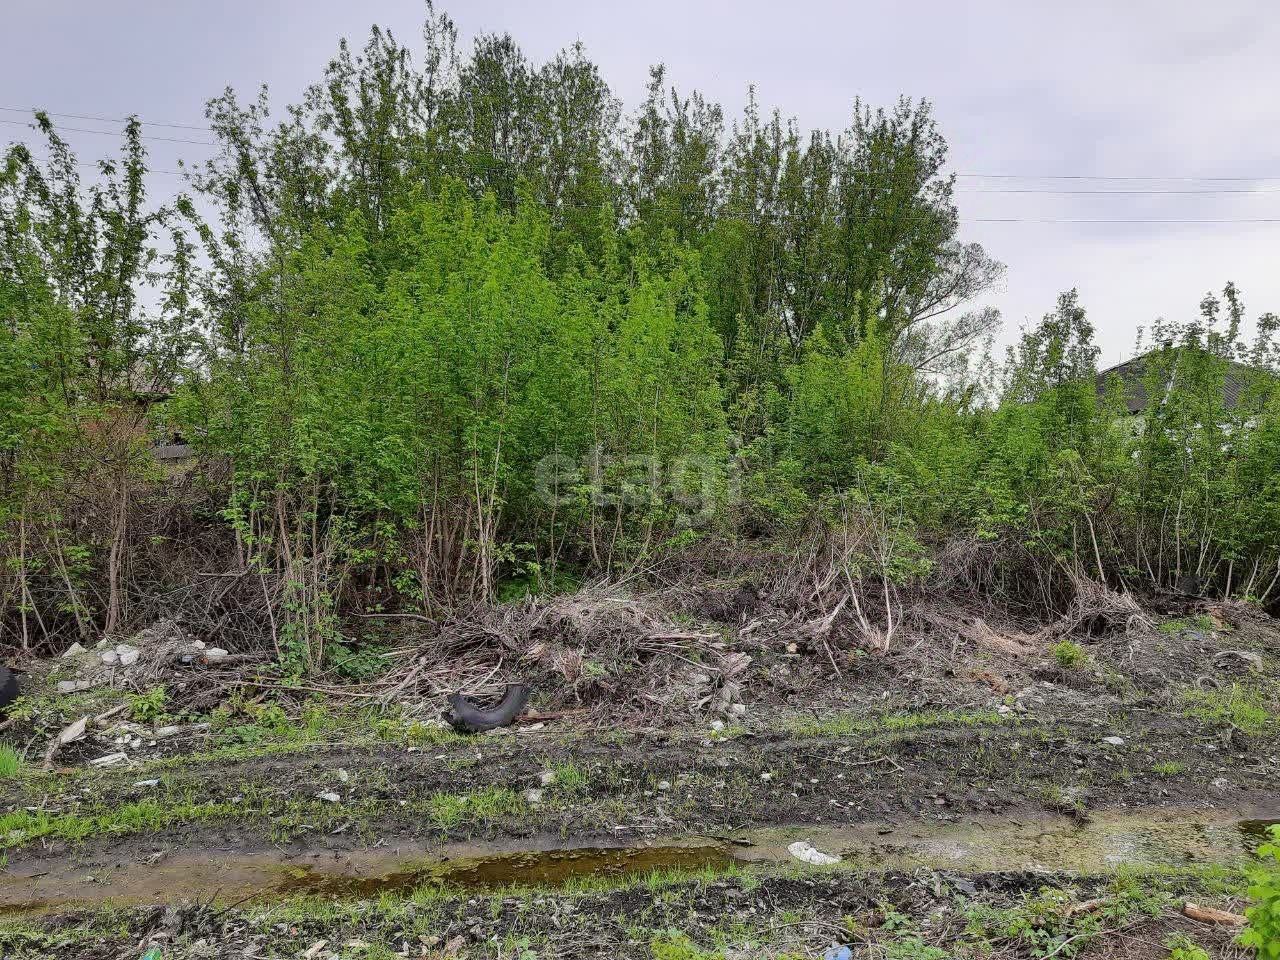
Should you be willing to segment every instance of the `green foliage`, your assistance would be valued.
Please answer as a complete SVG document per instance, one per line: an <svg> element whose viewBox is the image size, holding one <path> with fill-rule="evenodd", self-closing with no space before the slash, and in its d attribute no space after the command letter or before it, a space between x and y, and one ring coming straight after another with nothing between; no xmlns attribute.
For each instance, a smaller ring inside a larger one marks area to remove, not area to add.
<svg viewBox="0 0 1280 960"><path fill-rule="evenodd" d="M1069 639L1063 639L1054 644L1050 651L1056 664L1063 669L1075 669L1084 665L1088 660L1088 655L1082 646Z"/></svg>
<svg viewBox="0 0 1280 960"><path fill-rule="evenodd" d="M365 682L376 678L387 670L387 662L384 650L375 644L364 643L357 649L352 649L343 643L335 643L329 648L328 657L334 671L343 678L358 682Z"/></svg>
<svg viewBox="0 0 1280 960"><path fill-rule="evenodd" d="M129 705L130 715L134 721L142 723L151 723L165 715L166 693L163 684L150 688L142 693L129 693L125 695Z"/></svg>
<svg viewBox="0 0 1280 960"><path fill-rule="evenodd" d="M48 649L130 628L131 598L193 568L152 519L170 516L151 442L181 434L214 469L198 472L217 511L196 520L269 598L257 627L272 640L287 677L328 672L365 682L382 667L371 645L350 634L353 615L407 610L433 619L478 602L511 601L600 575L633 571L656 552L686 549L711 533L814 537L838 555L838 578L851 593L893 593L930 577L940 545L970 545L984 559L959 571L996 598L1057 611L1084 577L1109 585L1171 587L1193 573L1205 592L1272 601L1280 552L1280 408L1274 314L1257 317L1253 343L1243 341L1245 307L1233 284L1202 302L1199 318L1153 326L1142 359L1099 389L1093 327L1075 289L1020 338L1002 368L976 357L999 317L974 305L1004 271L978 244L963 242L946 142L927 101L855 106L849 130L801 136L797 124L750 101L737 122L698 93L679 94L658 67L630 119L578 45L534 65L510 37L486 35L462 52L451 20L430 10L420 59L380 29L359 52L344 43L315 86L273 126L267 95L244 103L230 90L207 105L220 152L192 181L201 198L150 208L140 124L126 123L120 157L89 187L47 115L36 115L51 158L37 163L22 146L7 151L0 177L0 640ZM1146 409L1128 414L1140 386Z"/></svg>
<svg viewBox="0 0 1280 960"><path fill-rule="evenodd" d="M1277 960L1280 956L1280 826L1271 826L1271 841L1260 846L1256 852L1262 863L1246 870L1250 883L1248 894L1252 903L1246 910L1248 924L1240 939L1241 944L1255 949L1259 960Z"/></svg>
<svg viewBox="0 0 1280 960"><path fill-rule="evenodd" d="M650 950L654 960L720 960L723 956L721 951L704 951L684 933L677 931L668 931L653 938L650 943Z"/></svg>
<svg viewBox="0 0 1280 960"><path fill-rule="evenodd" d="M1174 934L1166 942L1169 952L1169 960L1209 960L1209 955L1204 949L1198 946L1188 937L1184 934Z"/></svg>
<svg viewBox="0 0 1280 960"><path fill-rule="evenodd" d="M928 944L918 936L913 935L892 941L885 945L885 956L890 960L948 960L950 954L942 948Z"/></svg>

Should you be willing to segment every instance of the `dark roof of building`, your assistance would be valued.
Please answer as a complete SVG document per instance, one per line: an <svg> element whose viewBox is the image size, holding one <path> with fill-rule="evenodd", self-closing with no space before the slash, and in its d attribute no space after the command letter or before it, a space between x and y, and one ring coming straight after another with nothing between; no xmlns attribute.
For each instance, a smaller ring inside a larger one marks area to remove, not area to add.
<svg viewBox="0 0 1280 960"><path fill-rule="evenodd" d="M194 455L194 449L187 443L172 443L154 446L153 452L156 459L164 461L173 461L187 459Z"/></svg>
<svg viewBox="0 0 1280 960"><path fill-rule="evenodd" d="M1099 395L1103 394L1113 376L1120 380L1126 408L1130 414L1137 414L1145 410L1149 401L1147 393L1147 370L1150 359L1161 351L1154 350L1099 372L1097 376L1097 386ZM1267 372L1259 368L1228 359L1223 386L1224 404L1227 409L1234 409L1251 380L1259 374ZM1177 374L1177 353L1189 348L1176 348L1171 377L1176 380Z"/></svg>

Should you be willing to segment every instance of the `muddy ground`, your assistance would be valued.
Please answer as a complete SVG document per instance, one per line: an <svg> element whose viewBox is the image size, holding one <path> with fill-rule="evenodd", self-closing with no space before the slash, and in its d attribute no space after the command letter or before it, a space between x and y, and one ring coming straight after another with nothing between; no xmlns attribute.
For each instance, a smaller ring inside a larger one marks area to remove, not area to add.
<svg viewBox="0 0 1280 960"><path fill-rule="evenodd" d="M1054 819L1081 826L1136 811L1153 823L1196 815L1280 818L1280 632L1270 620L1240 605L1181 604L1154 611L1147 626L1080 622L1063 631L995 630L973 615L949 643L918 638L882 654L776 625L754 609L734 621L681 622L682 634L723 637L708 647L647 655L688 696L665 700L650 722L600 700L566 704L564 691L534 700L544 719L487 735L461 736L441 727L437 696L378 706L371 695L319 686L305 691L197 659L134 683L111 682L58 695L70 675L64 662L28 671L25 699L1 735L27 758L16 775L0 780L0 840L7 861L0 882L0 955L127 958L155 945L168 957L272 956L681 957L816 956L833 943L878 960L940 960L947 956L1169 956L1169 938L1185 935L1215 957L1240 955L1230 931L1197 925L1178 911L1188 895L1236 910L1244 904L1239 859L1215 855L1132 865L1160 872L1115 892L1122 854L1027 873L1034 858L1014 844L954 875L936 858L907 872L889 856L849 856L833 871L798 863L672 859L662 882L589 869L554 879L607 886L583 892L551 884L515 893L394 888L236 885L236 865L267 856L275 866L373 861L388 850L437 859L466 847L511 850L747 842L753 831L787 827L794 836L858 828L887 837L920 830ZM183 863L227 864L226 889L187 870ZM49 744L82 716L85 732L51 750Z"/></svg>
<svg viewBox="0 0 1280 960"><path fill-rule="evenodd" d="M971 877L943 872L885 873L791 871L786 873L651 877L645 882L587 891L528 889L495 894L451 893L425 889L410 897L344 901L294 900L267 906L194 904L113 912L70 913L8 926L0 935L7 957L112 958L139 956L148 949L167 957L493 957L544 958L605 956L691 960L736 957L814 957L843 944L855 955L907 960L943 960L948 957L1047 956L1166 958L1179 942L1196 945L1212 956L1242 956L1230 928L1195 923L1181 914L1188 897L1232 909L1240 904L1239 889L1230 878L1131 874L1118 879L993 872Z"/></svg>

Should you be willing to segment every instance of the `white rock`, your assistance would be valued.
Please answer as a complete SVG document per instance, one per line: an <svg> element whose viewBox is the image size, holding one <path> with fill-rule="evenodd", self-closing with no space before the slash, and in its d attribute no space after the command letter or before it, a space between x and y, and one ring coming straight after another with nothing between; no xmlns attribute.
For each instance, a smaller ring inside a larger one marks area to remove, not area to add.
<svg viewBox="0 0 1280 960"><path fill-rule="evenodd" d="M222 648L216 647L210 647L205 649L204 654L205 658L210 661L219 660L228 656L228 651Z"/></svg>
<svg viewBox="0 0 1280 960"><path fill-rule="evenodd" d="M541 802L543 798L543 790L535 788L529 788L524 791L524 799L531 804L537 804Z"/></svg>
<svg viewBox="0 0 1280 960"><path fill-rule="evenodd" d="M140 652L136 649L131 649L119 654L121 666L130 666L137 662L140 656Z"/></svg>
<svg viewBox="0 0 1280 960"><path fill-rule="evenodd" d="M87 690L93 688L93 682L88 680L66 680L57 682L56 689L59 694L68 694Z"/></svg>
<svg viewBox="0 0 1280 960"><path fill-rule="evenodd" d="M1123 746L1125 742L1122 737L1116 736L1103 737L1101 742L1113 746Z"/></svg>
<svg viewBox="0 0 1280 960"><path fill-rule="evenodd" d="M336 803L340 801L340 795L335 792L329 791L317 793L316 798L327 801L327 802Z"/></svg>
<svg viewBox="0 0 1280 960"><path fill-rule="evenodd" d="M657 789L660 791L666 791L670 790L671 786L670 782L666 780L661 780L657 785Z"/></svg>
<svg viewBox="0 0 1280 960"><path fill-rule="evenodd" d="M62 658L68 658L77 656L86 652L85 648L80 643L75 642L62 653Z"/></svg>
<svg viewBox="0 0 1280 960"><path fill-rule="evenodd" d="M747 711L747 709L745 705L741 703L734 703L729 708L729 713L736 717L741 717L745 715Z"/></svg>
<svg viewBox="0 0 1280 960"><path fill-rule="evenodd" d="M128 759L126 754L122 752L115 752L89 761L90 765L98 767L103 767L114 766L126 763Z"/></svg>
<svg viewBox="0 0 1280 960"><path fill-rule="evenodd" d="M725 728L725 724L722 720L716 719L710 725L712 730L716 732L722 732Z"/></svg>
<svg viewBox="0 0 1280 960"><path fill-rule="evenodd" d="M100 661L106 665L116 665L119 661L119 655L113 650L109 650L101 654Z"/></svg>
<svg viewBox="0 0 1280 960"><path fill-rule="evenodd" d="M205 648L206 644L202 641L197 639L192 641L193 648L201 650Z"/></svg>
<svg viewBox="0 0 1280 960"><path fill-rule="evenodd" d="M137 648L127 644L117 644L114 649L117 654L122 657L128 652L137 650Z"/></svg>
<svg viewBox="0 0 1280 960"><path fill-rule="evenodd" d="M816 866L829 866L840 862L840 858L830 855L818 850L808 841L797 841L790 844L787 849L792 856L801 861Z"/></svg>
<svg viewBox="0 0 1280 960"><path fill-rule="evenodd" d="M347 770L341 768L337 770L337 778L343 783L348 783L350 779L350 776Z"/></svg>
<svg viewBox="0 0 1280 960"><path fill-rule="evenodd" d="M772 781L772 774L768 773L762 773L760 776L761 781L766 783Z"/></svg>
<svg viewBox="0 0 1280 960"><path fill-rule="evenodd" d="M539 779L541 787L546 788L551 786L554 782L556 778L555 772L550 770L546 770L541 772Z"/></svg>
<svg viewBox="0 0 1280 960"><path fill-rule="evenodd" d="M149 779L140 781L134 783L134 788L151 788L156 786L160 783L160 779Z"/></svg>
<svg viewBox="0 0 1280 960"><path fill-rule="evenodd" d="M175 725L168 725L159 728L154 731L154 736L158 739L165 739L179 734L182 730L181 726Z"/></svg>

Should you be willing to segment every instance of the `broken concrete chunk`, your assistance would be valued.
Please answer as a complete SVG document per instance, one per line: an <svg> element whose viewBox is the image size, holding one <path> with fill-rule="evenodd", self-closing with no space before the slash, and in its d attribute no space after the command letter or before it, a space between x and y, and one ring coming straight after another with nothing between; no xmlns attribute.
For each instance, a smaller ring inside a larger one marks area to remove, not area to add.
<svg viewBox="0 0 1280 960"><path fill-rule="evenodd" d="M130 649L119 654L120 662L122 666L131 666L137 662L140 656L140 652L136 649Z"/></svg>
<svg viewBox="0 0 1280 960"><path fill-rule="evenodd" d="M216 647L210 647L205 649L204 654L206 660L211 661L219 660L228 656L228 651L222 648Z"/></svg>
<svg viewBox="0 0 1280 960"><path fill-rule="evenodd" d="M56 689L58 694L69 694L91 689L94 685L92 681L86 680L64 680L57 683Z"/></svg>
<svg viewBox="0 0 1280 960"><path fill-rule="evenodd" d="M100 660L105 665L115 665L119 663L119 655L113 650L109 650L101 654Z"/></svg>

